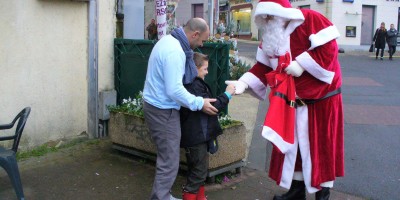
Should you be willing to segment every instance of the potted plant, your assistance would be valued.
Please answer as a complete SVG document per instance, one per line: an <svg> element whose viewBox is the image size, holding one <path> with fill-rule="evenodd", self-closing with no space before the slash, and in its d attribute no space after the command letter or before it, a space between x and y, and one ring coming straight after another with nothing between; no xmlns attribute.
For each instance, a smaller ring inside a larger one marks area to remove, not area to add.
<svg viewBox="0 0 400 200"><path fill-rule="evenodd" d="M150 137L149 131L145 123L143 112L143 104L142 91L134 98L124 99L120 105L114 106L107 106L110 112L109 131L109 136L115 149L121 150L135 155L150 159L155 160L156 148ZM223 129L223 134L218 137L219 149L216 153L209 156L209 176L212 177L216 175L232 169L237 169L245 165L242 161L246 155L246 130L243 123L232 119L227 115L219 116L220 123ZM181 167L185 168L186 161L183 149L181 152Z"/></svg>

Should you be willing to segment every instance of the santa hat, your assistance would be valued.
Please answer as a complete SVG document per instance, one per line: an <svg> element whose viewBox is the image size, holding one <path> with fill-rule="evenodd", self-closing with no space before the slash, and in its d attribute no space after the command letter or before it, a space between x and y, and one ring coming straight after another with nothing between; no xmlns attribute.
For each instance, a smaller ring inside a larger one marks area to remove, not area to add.
<svg viewBox="0 0 400 200"><path fill-rule="evenodd" d="M255 21L262 21L262 18L266 18L268 14L269 15L276 16L288 19L290 22L287 28L289 34L298 26L304 22L304 16L300 10L298 9L292 8L291 3L290 5L289 0L260 0L258 4L257 5L255 12Z"/></svg>

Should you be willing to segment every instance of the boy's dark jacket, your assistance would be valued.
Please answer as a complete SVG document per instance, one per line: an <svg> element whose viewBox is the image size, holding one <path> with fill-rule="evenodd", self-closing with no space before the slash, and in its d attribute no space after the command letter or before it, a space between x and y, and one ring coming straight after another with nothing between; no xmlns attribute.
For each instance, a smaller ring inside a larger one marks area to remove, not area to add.
<svg viewBox="0 0 400 200"><path fill-rule="evenodd" d="M192 111L182 106L180 110L181 130L182 134L181 139L181 147L190 147L198 144L203 143L222 134L222 130L218 121L218 115L208 115L201 111ZM196 77L191 84L184 85L187 90L192 94L196 96L200 96L204 98L213 98L209 86L205 83L203 79ZM229 99L225 93L224 93L216 97L217 101L212 103L214 107L220 111L224 109L227 105L229 103Z"/></svg>

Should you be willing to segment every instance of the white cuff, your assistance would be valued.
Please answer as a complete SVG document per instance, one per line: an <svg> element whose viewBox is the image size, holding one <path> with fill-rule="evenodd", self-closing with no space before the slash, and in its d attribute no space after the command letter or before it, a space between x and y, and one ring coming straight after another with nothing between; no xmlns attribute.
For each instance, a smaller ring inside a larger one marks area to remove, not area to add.
<svg viewBox="0 0 400 200"><path fill-rule="evenodd" d="M295 60L308 72L316 78L320 80L329 84L331 84L334 77L335 73L331 71L329 71L320 66L310 55L308 52L303 52L303 53L298 56L297 56Z"/></svg>
<svg viewBox="0 0 400 200"><path fill-rule="evenodd" d="M251 94L253 95L257 98L261 100L264 100L266 96L266 86L262 83L260 79L253 74L249 72L247 72L238 80L245 82L251 89L253 93Z"/></svg>

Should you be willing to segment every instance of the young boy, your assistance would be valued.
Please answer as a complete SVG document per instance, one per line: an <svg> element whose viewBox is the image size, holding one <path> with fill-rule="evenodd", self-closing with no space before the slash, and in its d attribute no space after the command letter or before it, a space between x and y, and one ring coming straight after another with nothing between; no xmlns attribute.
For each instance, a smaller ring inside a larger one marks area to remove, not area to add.
<svg viewBox="0 0 400 200"><path fill-rule="evenodd" d="M181 129L182 134L181 139L181 147L185 149L188 167L187 182L183 189L183 200L206 200L204 192L204 183L207 177L208 165L208 152L215 153L215 140L218 135L222 134L222 130L218 121L218 116L212 116L200 111L192 111L186 108L182 107L180 111ZM196 96L200 96L204 98L212 98L212 94L209 86L204 81L205 76L208 74L208 59L207 55L195 52L194 55L194 61L197 67L198 75L191 84L185 85L185 88L191 93ZM220 111L226 107L235 91L234 85L232 84L227 86L226 91L222 94L215 98L218 100L212 105Z"/></svg>

